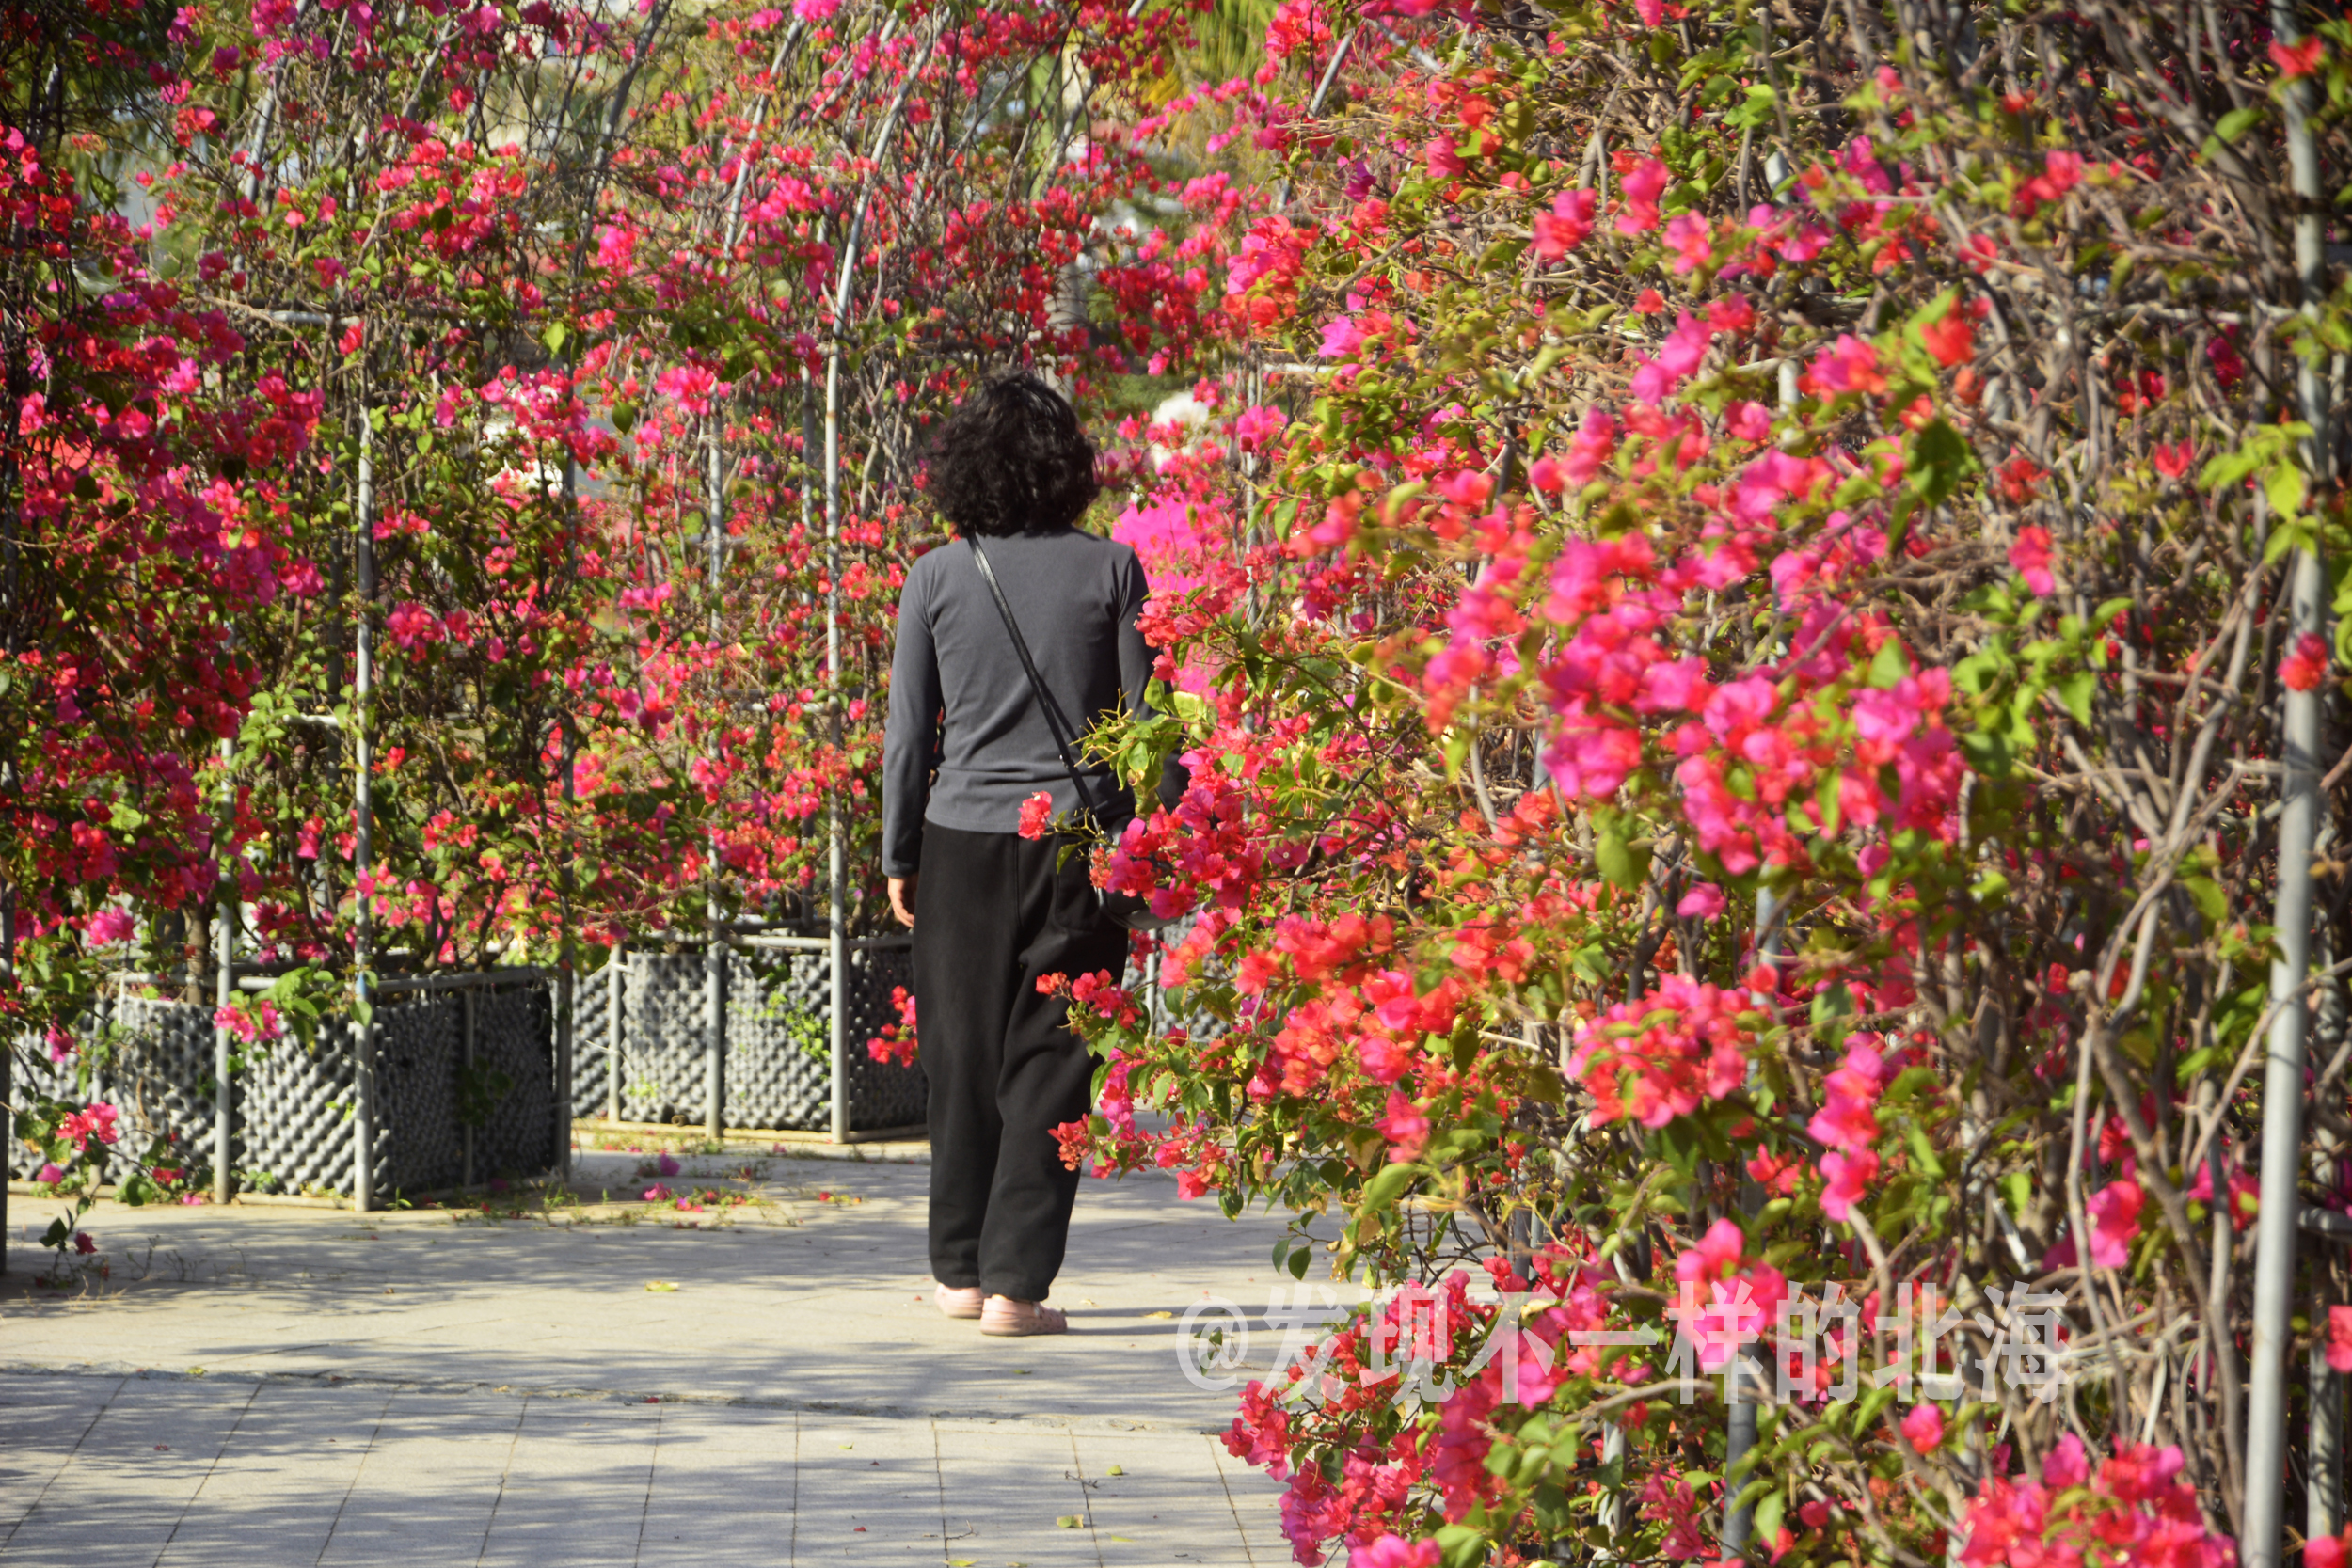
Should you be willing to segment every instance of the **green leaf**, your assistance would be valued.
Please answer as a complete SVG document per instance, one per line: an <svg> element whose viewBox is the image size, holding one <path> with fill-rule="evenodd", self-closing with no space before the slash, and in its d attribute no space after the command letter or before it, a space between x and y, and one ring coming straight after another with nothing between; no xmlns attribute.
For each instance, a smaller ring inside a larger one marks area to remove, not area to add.
<svg viewBox="0 0 2352 1568"><path fill-rule="evenodd" d="M2002 1175L1999 1185L2009 1212L2012 1220L2024 1218L2031 1200L2034 1183L2030 1175L2024 1171L2011 1171Z"/></svg>
<svg viewBox="0 0 2352 1568"><path fill-rule="evenodd" d="M1488 1542L1486 1532L1469 1524L1449 1524L1440 1528L1434 1538L1439 1547L1445 1568L1477 1568L1486 1559Z"/></svg>
<svg viewBox="0 0 2352 1568"><path fill-rule="evenodd" d="M2253 472L2268 458L2271 443L2265 439L2266 432L2257 432L2246 444L2234 450L2217 454L2199 472L2199 485L2206 489L2222 489L2238 483Z"/></svg>
<svg viewBox="0 0 2352 1568"><path fill-rule="evenodd" d="M2088 728L2091 721L2091 701L2096 692L2097 674L2090 671L2078 671L2059 680L2056 685L2056 689L2061 700L2077 723Z"/></svg>
<svg viewBox="0 0 2352 1568"><path fill-rule="evenodd" d="M543 341L551 355L560 356L569 336L569 329L564 323L551 323L542 334Z"/></svg>
<svg viewBox="0 0 2352 1568"><path fill-rule="evenodd" d="M1507 270L1514 266L1530 244L1527 237L1503 238L1489 247L1481 259L1479 265L1482 271L1496 272Z"/></svg>
<svg viewBox="0 0 2352 1568"><path fill-rule="evenodd" d="M1744 102L1726 116L1727 124L1739 129L1749 129L1768 125L1773 119L1776 95L1772 86L1760 83L1748 85Z"/></svg>
<svg viewBox="0 0 2352 1568"><path fill-rule="evenodd" d="M2224 115L2216 126L2216 138L2225 144L2234 143L2265 117L2266 105L2250 104Z"/></svg>
<svg viewBox="0 0 2352 1568"><path fill-rule="evenodd" d="M2275 563L2296 550L2312 548L2314 542L2314 532L2308 520L2296 518L2290 515L2273 529L2265 546L2264 562L2266 566Z"/></svg>
<svg viewBox="0 0 2352 1568"><path fill-rule="evenodd" d="M1610 885L1629 890L1640 886L1647 875L1650 854L1646 847L1637 848L1629 844L1617 825L1612 822L1600 828L1596 839L1596 860L1603 878Z"/></svg>
<svg viewBox="0 0 2352 1568"><path fill-rule="evenodd" d="M1976 463L1964 439L1947 422L1939 419L1930 422L1914 435L1906 459L1905 484L1927 505L1936 505L1947 499Z"/></svg>
<svg viewBox="0 0 2352 1568"><path fill-rule="evenodd" d="M1360 1207L1365 1212L1378 1212L1393 1206L1416 1180L1428 1173L1418 1163L1390 1164L1373 1177L1364 1188Z"/></svg>
<svg viewBox="0 0 2352 1568"><path fill-rule="evenodd" d="M1868 685L1877 689L1892 689L1912 673L1910 661L1899 639L1889 636L1880 646L1874 655L1868 672Z"/></svg>
<svg viewBox="0 0 2352 1568"><path fill-rule="evenodd" d="M1894 1399L1897 1390L1891 1385L1866 1389L1859 1400L1851 1429L1857 1433L1867 1433L1877 1418Z"/></svg>
<svg viewBox="0 0 2352 1568"><path fill-rule="evenodd" d="M2264 475L2265 491L2274 511L2282 517L2295 515L2300 511L2308 493L2308 483L2300 467L2292 461L2281 461L2272 465Z"/></svg>

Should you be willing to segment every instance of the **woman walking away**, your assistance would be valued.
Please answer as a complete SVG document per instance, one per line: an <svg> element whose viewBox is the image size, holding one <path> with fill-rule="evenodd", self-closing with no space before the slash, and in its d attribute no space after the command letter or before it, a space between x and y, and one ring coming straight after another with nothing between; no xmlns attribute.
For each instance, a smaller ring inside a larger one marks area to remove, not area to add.
<svg viewBox="0 0 2352 1568"><path fill-rule="evenodd" d="M1061 1264L1079 1176L1063 1164L1052 1129L1089 1114L1092 1059L1067 1022L1067 1003L1038 991L1041 977L1124 969L1127 934L1103 916L1082 855L1062 856L1067 841L1019 836L1024 800L1044 790L1058 818L1080 811L1079 781L1098 818L1130 797L1107 766L1080 761L1073 780L1052 726L1072 736L1123 702L1141 713L1153 657L1136 627L1146 578L1132 549L1074 527L1097 494L1093 450L1068 402L1032 376L1002 375L975 391L939 429L929 458L929 491L958 537L912 564L901 595L883 758L883 867L896 917L912 927L919 1053L930 1082L930 1253L939 1307L952 1318L978 1318L983 1335L1063 1333L1065 1315L1041 1304Z"/></svg>

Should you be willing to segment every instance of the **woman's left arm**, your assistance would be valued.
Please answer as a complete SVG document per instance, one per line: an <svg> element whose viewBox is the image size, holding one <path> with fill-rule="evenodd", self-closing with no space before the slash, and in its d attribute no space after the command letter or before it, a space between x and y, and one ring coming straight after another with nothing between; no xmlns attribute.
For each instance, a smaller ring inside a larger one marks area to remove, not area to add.
<svg viewBox="0 0 2352 1568"><path fill-rule="evenodd" d="M1152 712L1148 698L1148 689L1157 656L1139 630L1138 617L1150 588L1139 558L1128 550L1119 563L1115 590L1120 688L1130 712L1147 717Z"/></svg>
<svg viewBox="0 0 2352 1568"><path fill-rule="evenodd" d="M1120 682L1129 710L1139 718L1151 718L1154 712L1147 695L1158 655L1139 631L1138 617L1150 588L1139 559L1130 551L1120 564L1119 631L1119 653ZM1171 757L1163 770L1157 791L1160 805L1172 809L1189 784L1189 771L1179 758Z"/></svg>

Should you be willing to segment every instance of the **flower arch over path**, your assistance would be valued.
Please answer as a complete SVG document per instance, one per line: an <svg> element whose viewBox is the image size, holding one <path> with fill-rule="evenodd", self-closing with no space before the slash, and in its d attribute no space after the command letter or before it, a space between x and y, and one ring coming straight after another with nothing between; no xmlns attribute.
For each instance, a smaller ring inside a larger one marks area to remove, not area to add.
<svg viewBox="0 0 2352 1568"><path fill-rule="evenodd" d="M97 972L201 949L215 907L294 972L285 1014L345 984L363 925L388 961L474 963L743 911L805 913L837 821L856 863L896 574L929 539L910 455L923 421L990 363L1049 368L1119 433L1123 526L1168 562L1148 618L1183 696L1154 726L1104 734L1138 780L1187 751L1192 789L1100 853L1099 876L1186 920L1157 957L1181 1028L1104 975L1069 982L1107 1057L1100 1116L1065 1132L1073 1159L1176 1169L1187 1192L1294 1204L1315 1242L1282 1258L1413 1287L1330 1335L1318 1370L1248 1391L1229 1444L1284 1480L1299 1560L1516 1562L1587 1554L1886 1562L2271 1560L2282 1366L2352 1294L2331 1252L2255 1288L2252 1231L2349 1210L2339 792L2342 362L2352 343L2325 243L2336 212L2290 154L2342 176L2352 32L2257 6L1670 3L1277 8L1250 76L1189 81L1180 8L413 7L20 12L0 38L7 440L0 449L8 1014L62 1055ZM21 1121L72 1185L140 1153L93 1104L54 1102ZM1378 1370L1409 1346L1453 1397L1400 1402ZM1703 1377L1747 1363L1772 1388L1740 1416ZM1187 384L1207 426L1154 430L1145 411ZM373 632L380 681L362 701L345 627ZM2252 1071L2272 1029L2309 1067ZM361 733L373 799L363 825L348 789Z"/></svg>

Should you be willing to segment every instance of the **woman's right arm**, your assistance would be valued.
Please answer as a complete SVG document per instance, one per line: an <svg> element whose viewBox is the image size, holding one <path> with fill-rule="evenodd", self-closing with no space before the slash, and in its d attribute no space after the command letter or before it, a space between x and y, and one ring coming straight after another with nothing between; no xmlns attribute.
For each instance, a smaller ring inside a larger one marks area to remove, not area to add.
<svg viewBox="0 0 2352 1568"><path fill-rule="evenodd" d="M918 870L922 829L944 697L922 586L929 575L911 570L901 594L882 757L882 869L887 878L910 878Z"/></svg>

